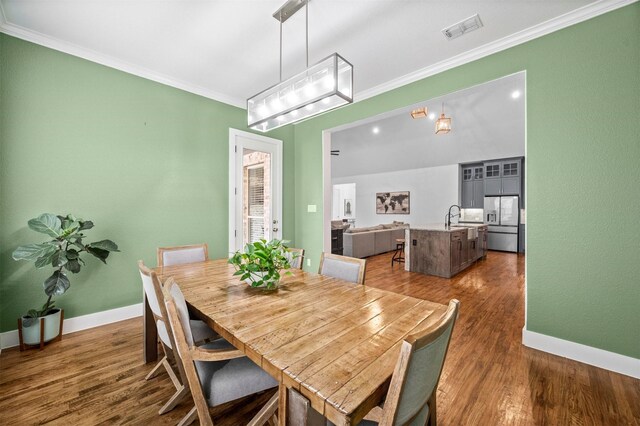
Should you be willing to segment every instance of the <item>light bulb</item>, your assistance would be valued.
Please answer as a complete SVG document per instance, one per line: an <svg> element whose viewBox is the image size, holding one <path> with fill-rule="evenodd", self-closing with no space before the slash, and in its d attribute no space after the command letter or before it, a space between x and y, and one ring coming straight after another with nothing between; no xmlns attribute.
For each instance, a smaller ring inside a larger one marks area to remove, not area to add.
<svg viewBox="0 0 640 426"><path fill-rule="evenodd" d="M288 102L292 105L296 104L298 102L299 98L296 92L294 91L292 91L287 97Z"/></svg>
<svg viewBox="0 0 640 426"><path fill-rule="evenodd" d="M511 97L514 99L518 99L521 95L521 92L518 90L516 90L511 93Z"/></svg>
<svg viewBox="0 0 640 426"><path fill-rule="evenodd" d="M428 117L430 120L434 120L436 115L434 114L436 113L430 113L428 116Z"/></svg>
<svg viewBox="0 0 640 426"><path fill-rule="evenodd" d="M372 130L373 134L378 134L380 131L379 127L376 126L375 128L374 126Z"/></svg>
<svg viewBox="0 0 640 426"><path fill-rule="evenodd" d="M285 120L285 119L284 115L281 115L277 117L277 120L281 122Z"/></svg>
<svg viewBox="0 0 640 426"><path fill-rule="evenodd" d="M313 110L314 106L314 104L310 104L306 106L305 109L309 111Z"/></svg>
<svg viewBox="0 0 640 426"><path fill-rule="evenodd" d="M261 105L258 109L258 114L263 117L267 116L269 113L269 109L265 106L267 105Z"/></svg>
<svg viewBox="0 0 640 426"><path fill-rule="evenodd" d="M330 99L331 98L327 97L323 99L322 98L322 103L326 105L330 103Z"/></svg>
<svg viewBox="0 0 640 426"><path fill-rule="evenodd" d="M290 113L292 117L296 117L299 113L298 110L292 110L294 111L290 111L292 112Z"/></svg>

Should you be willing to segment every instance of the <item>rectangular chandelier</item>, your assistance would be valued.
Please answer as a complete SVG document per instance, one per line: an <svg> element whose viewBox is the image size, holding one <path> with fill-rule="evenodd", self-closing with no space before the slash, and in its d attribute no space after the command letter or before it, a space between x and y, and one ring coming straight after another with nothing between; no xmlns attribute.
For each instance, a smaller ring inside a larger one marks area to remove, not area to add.
<svg viewBox="0 0 640 426"><path fill-rule="evenodd" d="M247 100L248 126L252 129L264 132L311 117L330 110L353 102L353 66L338 54L335 53L309 67L304 71L263 91Z"/></svg>

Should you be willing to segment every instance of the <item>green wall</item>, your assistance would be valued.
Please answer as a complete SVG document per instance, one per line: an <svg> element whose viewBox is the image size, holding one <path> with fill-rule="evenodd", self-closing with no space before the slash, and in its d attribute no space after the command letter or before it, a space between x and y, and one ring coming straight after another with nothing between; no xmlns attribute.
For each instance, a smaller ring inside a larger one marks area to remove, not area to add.
<svg viewBox="0 0 640 426"><path fill-rule="evenodd" d="M322 212L307 213L307 204L322 205L321 131L438 96L523 70L527 71L527 207L528 249L527 258L528 312L527 329L536 332L630 356L640 359L640 221L636 218L640 209L640 3L629 6L521 45L408 85L295 126L295 166L296 244L306 249L309 258L318 260L322 247Z"/></svg>
<svg viewBox="0 0 640 426"><path fill-rule="evenodd" d="M246 130L246 111L4 35L0 36L0 331L16 329L16 319L29 308L41 305L45 299L41 283L50 273L50 269L34 271L32 264L12 261L11 254L16 245L40 241L43 236L27 229L27 220L43 212L72 213L95 222L96 227L86 233L95 240L110 238L118 243L122 251L111 256L107 266L88 258L88 268L71 277L72 289L57 299L67 318L141 302L142 291L135 261L141 259L154 266L156 246L205 242L209 244L211 257L224 257L228 250L228 127ZM293 195L293 129L289 127L269 135L284 140L284 238L294 240Z"/></svg>
<svg viewBox="0 0 640 426"><path fill-rule="evenodd" d="M634 267L640 264L640 223L634 216L640 209L640 30L640 3L619 10L280 131L268 135L285 140L284 235L306 250L315 270L322 248L322 182L321 131L523 70L527 70L527 125L528 329L640 359L640 280ZM30 307L43 301L40 284L47 273L9 259L17 244L39 241L39 236L26 228L26 220L42 212L71 212L96 221L91 237L113 239L124 249L105 266L94 260L81 275L72 277L72 289L58 300L70 317L140 302L141 291L134 263L138 258L155 265L155 246L207 241L213 257L225 256L227 248L227 161L228 127L245 129L245 111L0 34L0 331L15 329L15 319ZM318 213L307 213L307 204L319 205Z"/></svg>

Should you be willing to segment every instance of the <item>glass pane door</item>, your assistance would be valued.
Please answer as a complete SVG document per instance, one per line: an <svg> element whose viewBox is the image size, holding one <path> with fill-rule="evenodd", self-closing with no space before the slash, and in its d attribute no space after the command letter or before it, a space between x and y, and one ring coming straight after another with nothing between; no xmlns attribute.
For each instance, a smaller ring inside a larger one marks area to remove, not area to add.
<svg viewBox="0 0 640 426"><path fill-rule="evenodd" d="M251 243L262 239L271 240L270 216L271 208L270 204L271 198L271 188L270 184L271 168L271 154L267 152L255 151L257 150L243 149L243 244Z"/></svg>

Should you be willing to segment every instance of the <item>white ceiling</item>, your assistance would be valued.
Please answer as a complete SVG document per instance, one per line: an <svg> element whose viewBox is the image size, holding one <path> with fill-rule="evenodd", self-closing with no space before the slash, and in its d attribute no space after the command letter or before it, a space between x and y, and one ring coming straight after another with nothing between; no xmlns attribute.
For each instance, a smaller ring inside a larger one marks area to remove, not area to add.
<svg viewBox="0 0 640 426"><path fill-rule="evenodd" d="M331 150L340 150L340 155L331 157L332 178L379 173L519 156L525 155L525 72L506 77L369 119L363 123L331 134ZM435 121L442 108L444 102L445 115L452 118L452 131L446 134L435 135ZM436 117L431 118L412 119L409 112L417 106L426 106ZM517 90L521 95L515 99L511 96ZM380 130L376 135L373 131L374 127Z"/></svg>
<svg viewBox="0 0 640 426"><path fill-rule="evenodd" d="M0 0L4 16L0 15L0 30L22 38L234 105L244 106L245 99L278 82L279 46L279 23L271 16L285 1L211 0L190 1L184 0L120 0ZM482 54L504 48L607 11L632 0L537 0L523 1L495 0L491 1L375 0L312 0L309 7L309 30L310 64L336 51L354 65L356 98L364 98L425 75L423 70L441 68L442 64L472 51ZM299 13L284 24L284 78L304 68L304 13ZM440 31L445 27L476 13L480 14L484 27L452 41L446 40Z"/></svg>

